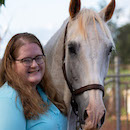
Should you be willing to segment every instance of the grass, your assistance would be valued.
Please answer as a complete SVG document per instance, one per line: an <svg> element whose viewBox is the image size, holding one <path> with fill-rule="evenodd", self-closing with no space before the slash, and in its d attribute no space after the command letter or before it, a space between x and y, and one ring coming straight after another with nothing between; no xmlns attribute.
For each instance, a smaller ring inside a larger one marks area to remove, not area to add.
<svg viewBox="0 0 130 130"><path fill-rule="evenodd" d="M124 66L126 65L120 65L120 74L130 74L130 65ZM127 85L121 83L126 83L130 84L130 76L128 77L120 77L121 87L125 87ZM110 75L115 74L114 65L111 64L108 71L108 75ZM107 81L109 78L106 78ZM127 86L130 88L130 85Z"/></svg>

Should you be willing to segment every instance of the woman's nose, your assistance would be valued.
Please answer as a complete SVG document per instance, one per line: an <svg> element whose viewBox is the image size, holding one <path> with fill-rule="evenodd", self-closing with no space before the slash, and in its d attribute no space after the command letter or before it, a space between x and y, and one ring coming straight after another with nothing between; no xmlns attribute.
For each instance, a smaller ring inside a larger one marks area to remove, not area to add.
<svg viewBox="0 0 130 130"><path fill-rule="evenodd" d="M31 66L32 67L38 66L37 62L34 60L33 59Z"/></svg>

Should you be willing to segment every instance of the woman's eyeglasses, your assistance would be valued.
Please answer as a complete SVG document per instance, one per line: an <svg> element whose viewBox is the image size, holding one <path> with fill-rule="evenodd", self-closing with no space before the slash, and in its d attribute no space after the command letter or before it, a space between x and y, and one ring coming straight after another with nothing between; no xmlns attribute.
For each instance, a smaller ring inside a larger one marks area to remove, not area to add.
<svg viewBox="0 0 130 130"><path fill-rule="evenodd" d="M34 59L35 61L38 65L39 65L44 63L44 59L43 59L45 55L39 55L33 58L29 57L21 59L17 59L14 61L20 61L24 66L28 66L27 67L32 65Z"/></svg>

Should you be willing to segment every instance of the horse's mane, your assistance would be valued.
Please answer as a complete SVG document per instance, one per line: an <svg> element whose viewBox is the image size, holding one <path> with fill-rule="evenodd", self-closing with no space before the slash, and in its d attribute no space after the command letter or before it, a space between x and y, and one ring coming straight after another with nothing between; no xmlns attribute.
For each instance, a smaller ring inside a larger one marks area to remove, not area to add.
<svg viewBox="0 0 130 130"><path fill-rule="evenodd" d="M49 58L49 59L48 63L50 60L50 62L54 60L51 59L50 58L54 57L54 56L59 53L58 51L59 50L60 52L61 54L62 53L63 45L65 30L66 26L68 22L68 19L66 19L60 28L51 38L44 47L45 51L45 55L46 53ZM57 49L58 46L59 49L58 50ZM57 51L56 52L55 50L56 48ZM51 65L51 63L48 64ZM56 54L54 54L55 52Z"/></svg>
<svg viewBox="0 0 130 130"><path fill-rule="evenodd" d="M63 62L62 64L63 50L64 43L65 29L68 22L68 19L66 19L59 30L57 31L44 47L46 57L47 61L47 67L49 68L49 72L50 72L52 77L53 77L54 82L54 86L57 86L55 87L60 89L58 90L61 94L64 93L63 89L66 84L66 82L65 82L62 70L62 66ZM68 89L66 86L65 89L67 88ZM59 79L60 76L60 81Z"/></svg>

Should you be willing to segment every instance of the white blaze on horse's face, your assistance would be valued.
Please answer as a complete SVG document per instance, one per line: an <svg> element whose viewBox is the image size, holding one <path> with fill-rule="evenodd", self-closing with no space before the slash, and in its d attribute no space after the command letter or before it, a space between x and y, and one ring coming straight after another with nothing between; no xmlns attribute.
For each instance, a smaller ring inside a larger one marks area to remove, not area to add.
<svg viewBox="0 0 130 130"><path fill-rule="evenodd" d="M99 84L104 85L104 80L106 76L108 68L109 60L111 51L115 47L109 30L106 23L111 17L113 13L115 6L115 1L113 0L110 3L110 4L99 13L97 13L91 10L84 9L80 12L80 1L78 0L77 1L71 0L70 7L70 18L67 31L65 64L67 77L70 83L75 90L87 85L92 84ZM78 109L80 118L85 124L84 129L96 128L98 126L97 125L101 126L104 120L105 110L105 109L102 97L102 91L98 90L89 90L80 95L76 97L76 102L79 104Z"/></svg>

